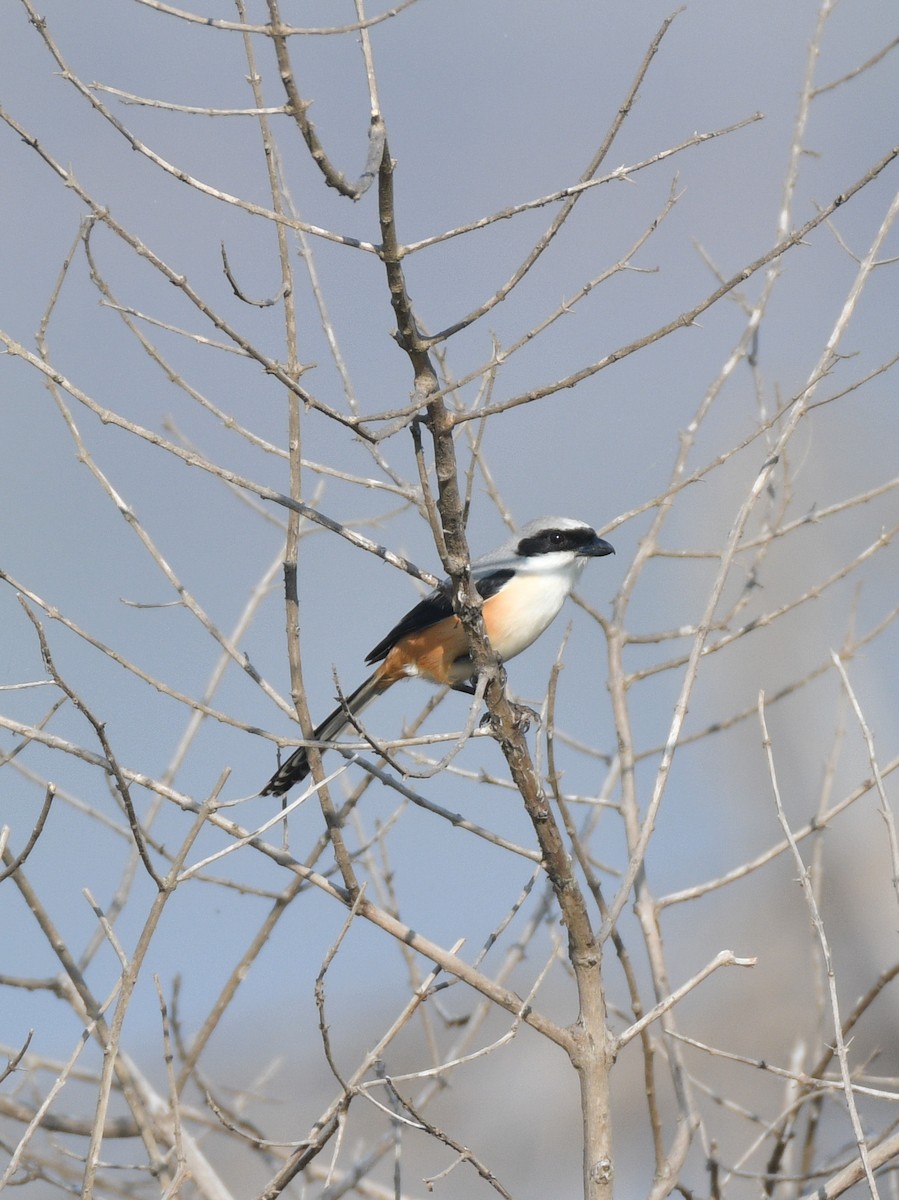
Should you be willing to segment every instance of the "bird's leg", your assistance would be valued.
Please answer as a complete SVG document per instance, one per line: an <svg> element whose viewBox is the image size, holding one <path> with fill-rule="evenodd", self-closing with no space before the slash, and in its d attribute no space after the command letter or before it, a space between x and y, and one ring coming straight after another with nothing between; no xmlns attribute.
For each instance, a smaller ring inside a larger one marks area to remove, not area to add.
<svg viewBox="0 0 899 1200"><path fill-rule="evenodd" d="M471 678L451 685L452 690L469 695L475 695L477 690L477 676Z"/></svg>

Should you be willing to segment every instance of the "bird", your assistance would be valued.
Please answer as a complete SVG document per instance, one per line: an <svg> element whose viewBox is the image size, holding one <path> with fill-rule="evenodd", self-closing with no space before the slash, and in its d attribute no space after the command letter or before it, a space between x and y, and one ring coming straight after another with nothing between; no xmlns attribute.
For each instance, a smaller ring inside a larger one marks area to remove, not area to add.
<svg viewBox="0 0 899 1200"><path fill-rule="evenodd" d="M530 522L496 550L472 562L471 577L483 602L482 614L490 645L504 662L528 648L555 619L589 559L614 554L614 548L582 520L560 517L545 517ZM418 602L367 655L366 664L378 664L372 674L313 731L313 743L330 743L377 697L404 678L420 678L473 695L476 681L467 635L453 609L451 580L446 579ZM258 794L282 796L311 772L306 745L296 748Z"/></svg>

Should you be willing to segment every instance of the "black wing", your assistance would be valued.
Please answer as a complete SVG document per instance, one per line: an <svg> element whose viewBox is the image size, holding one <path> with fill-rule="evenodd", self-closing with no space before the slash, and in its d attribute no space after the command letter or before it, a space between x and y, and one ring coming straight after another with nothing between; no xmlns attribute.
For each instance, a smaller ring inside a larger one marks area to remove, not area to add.
<svg viewBox="0 0 899 1200"><path fill-rule="evenodd" d="M368 655L365 660L367 664L373 664L384 659L396 643L407 635L421 631L453 615L450 581L444 581L409 611ZM510 569L503 569L490 573L477 581L478 592L484 601L495 595L515 573Z"/></svg>

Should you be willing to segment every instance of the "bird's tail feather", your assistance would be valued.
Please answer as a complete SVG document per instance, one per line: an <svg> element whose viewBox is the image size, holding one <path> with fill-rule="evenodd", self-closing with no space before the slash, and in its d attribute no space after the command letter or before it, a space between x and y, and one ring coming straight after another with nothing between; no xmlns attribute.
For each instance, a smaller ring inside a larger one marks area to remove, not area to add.
<svg viewBox="0 0 899 1200"><path fill-rule="evenodd" d="M316 742L330 742L337 738L350 721L348 712L355 716L361 713L368 704L389 686L376 671L367 679L315 729L312 740ZM306 778L310 771L307 747L298 748L281 766L261 791L260 795L283 795L293 786Z"/></svg>

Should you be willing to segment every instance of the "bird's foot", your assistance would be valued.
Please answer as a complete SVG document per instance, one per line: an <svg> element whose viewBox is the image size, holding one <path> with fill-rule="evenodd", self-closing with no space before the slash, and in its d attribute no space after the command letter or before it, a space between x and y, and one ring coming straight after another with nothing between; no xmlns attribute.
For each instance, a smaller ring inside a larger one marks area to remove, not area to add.
<svg viewBox="0 0 899 1200"><path fill-rule="evenodd" d="M538 726L543 722L540 715L536 710L525 705L509 701L516 729L524 733L528 731L532 722ZM479 730L488 732L495 736L499 736L499 722L489 710L484 713L479 723Z"/></svg>
<svg viewBox="0 0 899 1200"><path fill-rule="evenodd" d="M534 709L526 705L518 703L512 702L511 706L514 712L516 727L525 733L530 729L532 722L538 727L542 724L542 719L540 713Z"/></svg>
<svg viewBox="0 0 899 1200"><path fill-rule="evenodd" d="M494 736L498 736L499 732L499 720L488 710L486 710L479 721L478 728L480 732L487 732Z"/></svg>

